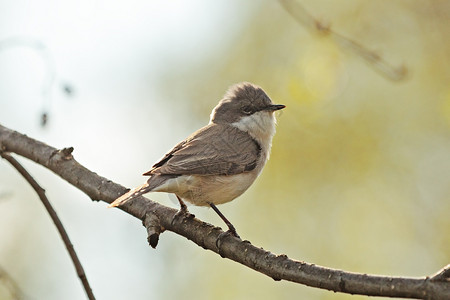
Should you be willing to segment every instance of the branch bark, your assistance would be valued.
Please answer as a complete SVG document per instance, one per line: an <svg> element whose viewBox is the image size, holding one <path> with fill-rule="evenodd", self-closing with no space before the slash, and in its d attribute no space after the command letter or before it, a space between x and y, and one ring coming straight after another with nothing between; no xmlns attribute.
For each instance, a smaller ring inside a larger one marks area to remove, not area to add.
<svg viewBox="0 0 450 300"><path fill-rule="evenodd" d="M276 255L261 248L255 247L248 241L243 241L231 235L227 235L220 229L195 218L175 217L177 210L162 205L143 197L139 197L119 208L141 220L146 227L149 235L148 239L150 244L156 247L160 233L165 230L169 230L187 238L203 248L210 250L224 257L239 263L264 274L276 280L285 280L336 292L374 296L425 299L450 299L450 264L431 277L409 278L361 274L328 268L290 259L285 255ZM119 196L126 192L126 188L94 173L78 163L73 157L69 148L59 150L0 125L0 149L7 152L13 152L29 159L49 169L88 195L92 200L110 203Z"/></svg>

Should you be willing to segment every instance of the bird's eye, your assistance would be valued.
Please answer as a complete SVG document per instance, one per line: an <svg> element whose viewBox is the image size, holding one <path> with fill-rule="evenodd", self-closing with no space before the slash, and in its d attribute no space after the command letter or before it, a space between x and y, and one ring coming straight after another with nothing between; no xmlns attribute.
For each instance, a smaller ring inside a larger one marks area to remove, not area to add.
<svg viewBox="0 0 450 300"><path fill-rule="evenodd" d="M242 112L247 115L249 115L253 113L253 111L251 107L249 106L245 106L244 108L243 106Z"/></svg>

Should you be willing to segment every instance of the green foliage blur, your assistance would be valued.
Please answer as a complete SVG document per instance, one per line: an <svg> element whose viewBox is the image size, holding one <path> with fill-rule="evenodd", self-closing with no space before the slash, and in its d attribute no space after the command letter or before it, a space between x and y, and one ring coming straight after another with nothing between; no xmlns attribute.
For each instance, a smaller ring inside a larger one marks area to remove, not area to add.
<svg viewBox="0 0 450 300"><path fill-rule="evenodd" d="M404 64L408 70L408 76L400 82L391 81L380 75L359 57L338 46L326 36L308 32L275 2L262 5L247 21L247 26L216 56L208 57L196 70L170 76L163 80L168 86L174 82L184 84L167 93L168 98L182 99L185 94L198 102L191 106L192 113L201 116L207 115L218 99L217 92L238 81L249 81L262 86L275 103L284 104L288 107L277 115L278 125L270 159L262 175L248 192L222 209L235 225L243 238L278 254L283 253L293 258L329 267L357 272L392 275L417 276L429 275L450 262L450 47L448 19L450 15L449 2L325 1L300 1L311 14L329 23L332 29L373 50L394 66ZM228 261L222 261L215 255L206 255L197 248L186 246L187 252L175 259L172 251L166 254L173 258L165 276L181 279L175 290L170 283L167 289L168 298L177 298L189 292L199 299L360 299L364 297L335 294L285 282L277 282ZM206 216L217 225L220 221L214 216Z"/></svg>

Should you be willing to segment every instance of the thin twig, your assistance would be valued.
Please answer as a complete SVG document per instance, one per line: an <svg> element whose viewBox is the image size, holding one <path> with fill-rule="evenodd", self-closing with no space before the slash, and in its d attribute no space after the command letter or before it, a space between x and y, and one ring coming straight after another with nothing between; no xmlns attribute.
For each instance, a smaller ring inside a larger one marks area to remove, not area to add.
<svg viewBox="0 0 450 300"><path fill-rule="evenodd" d="M347 50L360 57L374 69L389 80L398 81L405 79L408 72L406 66L402 65L395 67L386 61L377 53L368 49L364 46L351 39L340 34L332 30L329 25L327 25L314 18L297 0L279 0L279 1L286 11L299 23L311 32L318 33L331 39L338 45Z"/></svg>
<svg viewBox="0 0 450 300"><path fill-rule="evenodd" d="M44 64L45 70L45 76L42 83L42 95L43 99L41 119L41 123L42 127L45 127L48 121L49 115L51 109L52 95L52 88L53 88L56 76L56 68L53 56L50 50L45 43L39 40L32 37L20 36L15 36L0 40L0 51L10 49L16 47L25 47L30 49L40 56Z"/></svg>
<svg viewBox="0 0 450 300"><path fill-rule="evenodd" d="M78 275L83 285L85 291L87 295L89 300L95 300L95 297L89 284L88 280L81 263L76 253L67 233L60 220L55 210L54 210L45 194L45 190L41 187L21 164L8 153L4 152L0 150L0 156L9 162L25 179L33 188L36 192L48 212L56 227L67 249L72 260Z"/></svg>

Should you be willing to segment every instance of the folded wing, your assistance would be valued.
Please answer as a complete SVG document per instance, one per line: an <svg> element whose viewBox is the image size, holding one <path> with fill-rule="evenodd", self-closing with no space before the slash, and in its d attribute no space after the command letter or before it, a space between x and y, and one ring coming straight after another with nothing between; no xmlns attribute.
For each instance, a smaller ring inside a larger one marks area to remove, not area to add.
<svg viewBox="0 0 450 300"><path fill-rule="evenodd" d="M256 166L257 161L260 155L261 149L258 143L246 133L230 125L212 124L204 127L185 140L179 143L158 162L153 167L150 171L143 175L161 174L168 175L230 175L237 174L253 170Z"/></svg>

